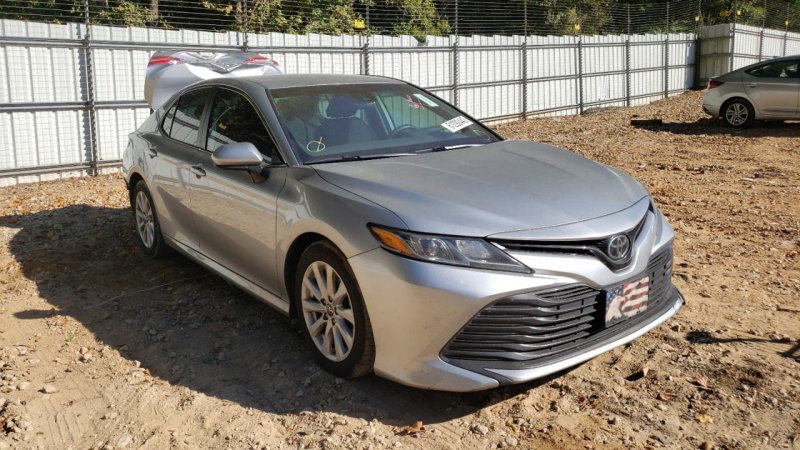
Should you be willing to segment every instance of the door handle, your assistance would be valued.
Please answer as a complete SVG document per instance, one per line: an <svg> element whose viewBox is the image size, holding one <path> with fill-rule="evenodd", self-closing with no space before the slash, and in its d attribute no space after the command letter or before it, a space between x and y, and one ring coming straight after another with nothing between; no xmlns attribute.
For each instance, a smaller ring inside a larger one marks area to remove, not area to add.
<svg viewBox="0 0 800 450"><path fill-rule="evenodd" d="M754 88L759 86L759 84L750 83L752 84L747 84L747 87Z"/></svg>
<svg viewBox="0 0 800 450"><path fill-rule="evenodd" d="M196 175L197 178L200 178L206 175L206 171L203 168L201 164L197 164L190 167L192 173Z"/></svg>
<svg viewBox="0 0 800 450"><path fill-rule="evenodd" d="M151 158L153 158L157 156L158 152L156 148L152 146L151 146L149 147L148 148L148 156Z"/></svg>

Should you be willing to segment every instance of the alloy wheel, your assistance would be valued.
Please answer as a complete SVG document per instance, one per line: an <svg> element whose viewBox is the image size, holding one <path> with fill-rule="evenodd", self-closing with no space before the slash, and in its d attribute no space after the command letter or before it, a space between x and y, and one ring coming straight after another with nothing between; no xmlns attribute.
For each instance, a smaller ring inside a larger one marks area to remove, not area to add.
<svg viewBox="0 0 800 450"><path fill-rule="evenodd" d="M328 359L336 362L343 361L350 353L354 344L355 330L355 318L349 294L344 282L331 265L321 261L316 261L308 266L303 277L300 296L303 318L309 333L318 350Z"/></svg>
<svg viewBox="0 0 800 450"><path fill-rule="evenodd" d="M155 238L155 224L152 207L149 198L144 191L139 191L136 196L135 209L136 225L139 236L144 246L148 249L152 248Z"/></svg>
<svg viewBox="0 0 800 450"><path fill-rule="evenodd" d="M726 119L731 125L738 126L742 125L746 123L749 117L749 111L746 105L738 102L735 102L730 104L726 110L725 117Z"/></svg>

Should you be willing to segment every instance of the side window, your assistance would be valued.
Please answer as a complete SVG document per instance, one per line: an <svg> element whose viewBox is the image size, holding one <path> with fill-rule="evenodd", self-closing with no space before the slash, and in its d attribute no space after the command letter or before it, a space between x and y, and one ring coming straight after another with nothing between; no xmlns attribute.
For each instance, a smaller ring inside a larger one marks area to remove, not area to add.
<svg viewBox="0 0 800 450"><path fill-rule="evenodd" d="M206 101L211 89L199 89L185 94L178 100L172 121L168 131L166 122L169 118L165 119L164 127L171 138L191 145L196 146L199 135L200 125Z"/></svg>
<svg viewBox="0 0 800 450"><path fill-rule="evenodd" d="M421 93L418 94L401 96L399 95L382 95L380 98L393 122L395 129L403 126L410 125L419 128L429 128L438 126L446 120L435 111L438 107L438 101Z"/></svg>
<svg viewBox="0 0 800 450"><path fill-rule="evenodd" d="M177 101L168 111L163 120L162 125L163 130L168 136L170 132L177 107Z"/></svg>
<svg viewBox="0 0 800 450"><path fill-rule="evenodd" d="M211 111L206 143L206 149L212 152L222 145L239 142L251 142L264 155L276 161L280 159L275 150L275 146L267 130L263 124L258 113L249 101L241 94L225 89L219 89L214 100Z"/></svg>
<svg viewBox="0 0 800 450"><path fill-rule="evenodd" d="M756 77L773 78L797 78L799 75L799 68L800 62L795 60L789 60L787 61L778 61L765 64L749 70L746 72L749 74Z"/></svg>

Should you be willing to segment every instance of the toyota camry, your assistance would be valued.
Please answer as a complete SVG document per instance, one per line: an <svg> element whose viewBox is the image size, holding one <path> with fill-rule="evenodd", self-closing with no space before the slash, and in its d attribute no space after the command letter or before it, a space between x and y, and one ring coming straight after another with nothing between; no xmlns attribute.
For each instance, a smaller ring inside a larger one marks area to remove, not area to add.
<svg viewBox="0 0 800 450"><path fill-rule="evenodd" d="M217 77L177 89L130 137L123 163L139 244L146 255L157 258L172 248L294 319L320 365L338 376L352 377L373 373L418 388L454 391L472 391L519 383L560 372L638 337L674 315L684 301L672 283L673 231L643 185L622 171L545 144L506 139L437 96L403 81L372 76L280 75Z"/></svg>

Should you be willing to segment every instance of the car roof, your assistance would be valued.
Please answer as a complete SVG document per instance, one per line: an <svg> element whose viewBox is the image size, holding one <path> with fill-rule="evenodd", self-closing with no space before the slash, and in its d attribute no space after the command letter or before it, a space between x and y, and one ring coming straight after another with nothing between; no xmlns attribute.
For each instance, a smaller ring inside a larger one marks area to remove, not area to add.
<svg viewBox="0 0 800 450"><path fill-rule="evenodd" d="M796 55L790 55L779 57L765 59L748 65L735 70L729 73L745 71L757 66L759 66L766 63L787 60L793 60L800 59L800 54Z"/></svg>
<svg viewBox="0 0 800 450"><path fill-rule="evenodd" d="M227 82L238 81L255 84L268 89L290 88L327 85L376 83L404 84L404 82L395 79L384 77L360 75L305 74L282 74L280 75L269 75L253 77L229 78L218 78L211 80L218 83L221 82Z"/></svg>

